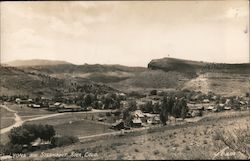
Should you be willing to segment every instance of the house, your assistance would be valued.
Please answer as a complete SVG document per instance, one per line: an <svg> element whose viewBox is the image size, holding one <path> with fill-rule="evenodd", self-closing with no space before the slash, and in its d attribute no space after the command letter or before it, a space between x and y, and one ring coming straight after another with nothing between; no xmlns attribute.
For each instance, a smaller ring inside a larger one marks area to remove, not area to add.
<svg viewBox="0 0 250 161"><path fill-rule="evenodd" d="M161 120L160 122L160 117L159 116L155 116L154 118L153 116L153 123L151 124L160 124Z"/></svg>
<svg viewBox="0 0 250 161"><path fill-rule="evenodd" d="M98 118L99 123L100 122L102 122L106 119L102 117Z"/></svg>
<svg viewBox="0 0 250 161"><path fill-rule="evenodd" d="M219 105L220 107L224 107L225 105L221 103Z"/></svg>
<svg viewBox="0 0 250 161"><path fill-rule="evenodd" d="M65 105L63 103L58 102L54 103L54 104L49 106L48 110L52 111L56 111L56 110L64 108Z"/></svg>
<svg viewBox="0 0 250 161"><path fill-rule="evenodd" d="M31 107L36 108L41 108L41 105L37 104L32 104Z"/></svg>
<svg viewBox="0 0 250 161"><path fill-rule="evenodd" d="M190 111L191 118L192 117L202 116L202 114L201 110L194 110Z"/></svg>
<svg viewBox="0 0 250 161"><path fill-rule="evenodd" d="M238 102L242 105L245 105L245 102L241 101Z"/></svg>
<svg viewBox="0 0 250 161"><path fill-rule="evenodd" d="M29 102L27 100L23 100L19 98L16 98L15 101L17 104L24 104Z"/></svg>
<svg viewBox="0 0 250 161"><path fill-rule="evenodd" d="M80 107L82 106L78 106L73 104L66 104L68 105L64 104L66 105L63 104L60 108L60 105L58 109L57 107L57 111L60 112L75 112L82 111L84 110Z"/></svg>
<svg viewBox="0 0 250 161"><path fill-rule="evenodd" d="M120 106L124 108L128 107L128 102L126 101L121 101L120 104Z"/></svg>
<svg viewBox="0 0 250 161"><path fill-rule="evenodd" d="M133 117L136 118L141 118L139 119L143 122L146 122L147 121L145 115L143 114L141 110L137 110L133 112Z"/></svg>
<svg viewBox="0 0 250 161"><path fill-rule="evenodd" d="M29 99L27 100L29 103L33 103L33 99Z"/></svg>
<svg viewBox="0 0 250 161"><path fill-rule="evenodd" d="M142 122L140 118L134 118L133 117L131 126L134 127L141 127L142 126Z"/></svg>
<svg viewBox="0 0 250 161"><path fill-rule="evenodd" d="M21 103L21 99L20 98L16 98L15 101L16 103L20 104Z"/></svg>
<svg viewBox="0 0 250 161"><path fill-rule="evenodd" d="M64 104L64 109L71 109L72 112L78 111L82 111L82 110L81 106L80 106L73 104L67 105L69 104L65 105Z"/></svg>
<svg viewBox="0 0 250 161"><path fill-rule="evenodd" d="M226 99L226 100L225 104L228 105L232 102L231 101L230 99Z"/></svg>
<svg viewBox="0 0 250 161"><path fill-rule="evenodd" d="M208 110L212 110L216 107L210 106L209 106L205 109Z"/></svg>
<svg viewBox="0 0 250 161"><path fill-rule="evenodd" d="M229 106L226 106L225 105L224 110L230 110L233 109Z"/></svg>
<svg viewBox="0 0 250 161"><path fill-rule="evenodd" d="M121 120L117 120L114 124L113 123L111 128L116 130L120 130L125 128L125 125L122 119L119 119Z"/></svg>
<svg viewBox="0 0 250 161"><path fill-rule="evenodd" d="M210 102L209 99L205 99L201 102L205 103L209 103Z"/></svg>
<svg viewBox="0 0 250 161"><path fill-rule="evenodd" d="M212 99L213 100L217 100L219 98L216 96L212 96L211 100Z"/></svg>
<svg viewBox="0 0 250 161"><path fill-rule="evenodd" d="M53 104L55 105L54 106L58 107L63 104L59 102L57 102Z"/></svg>
<svg viewBox="0 0 250 161"><path fill-rule="evenodd" d="M144 115L141 110L137 110L133 112L133 116L136 117L143 118L144 116Z"/></svg>

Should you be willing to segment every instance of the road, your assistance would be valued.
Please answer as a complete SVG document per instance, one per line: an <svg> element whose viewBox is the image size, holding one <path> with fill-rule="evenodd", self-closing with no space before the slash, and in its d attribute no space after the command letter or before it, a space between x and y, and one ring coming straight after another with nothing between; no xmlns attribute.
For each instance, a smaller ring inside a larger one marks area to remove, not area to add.
<svg viewBox="0 0 250 161"><path fill-rule="evenodd" d="M11 109L5 105L1 105L0 107L3 108L4 108L10 112L13 112L15 116L15 122L14 124L0 130L0 134L3 134L10 131L12 128L21 126L24 122L31 121L39 120L53 117L64 115L71 114L71 112L65 113L48 114L39 116L39 117L32 118L24 120L22 120L20 116L19 117L18 112ZM99 110L93 109L92 111L76 112L79 113L97 113L110 112L113 110Z"/></svg>
<svg viewBox="0 0 250 161"><path fill-rule="evenodd" d="M200 117L196 119L193 120L189 119L184 121L186 122L179 122L167 125L168 126L155 125L157 126L145 127L137 128L129 130L117 131L106 133L99 134L87 136L78 136L78 137L81 142L85 141L85 139L96 138L104 136L113 136L120 135L124 133L132 133L149 130L149 129L154 131L154 130L158 131L171 130L184 128L196 126L204 126L204 124L212 124L220 120L229 119L240 117L249 117L250 115L250 111L245 111L244 114L238 116L237 113L239 112L231 112L231 116L225 116L225 113L227 112L221 113L215 113L217 114L212 113L207 115L203 117Z"/></svg>

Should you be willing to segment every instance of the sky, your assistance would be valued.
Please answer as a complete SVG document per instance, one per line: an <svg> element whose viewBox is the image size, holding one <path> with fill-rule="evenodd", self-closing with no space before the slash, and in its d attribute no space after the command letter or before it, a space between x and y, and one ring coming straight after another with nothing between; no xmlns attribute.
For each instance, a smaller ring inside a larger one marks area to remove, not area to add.
<svg viewBox="0 0 250 161"><path fill-rule="evenodd" d="M153 59L157 59L165 57L169 57L201 61L227 63L244 63L249 62L249 0L216 1L210 0L206 1L105 1L60 1L46 2L42 1L34 2L1 2L1 62L6 62L21 59L40 59L63 60L77 64L118 64L130 66L146 66Z"/></svg>

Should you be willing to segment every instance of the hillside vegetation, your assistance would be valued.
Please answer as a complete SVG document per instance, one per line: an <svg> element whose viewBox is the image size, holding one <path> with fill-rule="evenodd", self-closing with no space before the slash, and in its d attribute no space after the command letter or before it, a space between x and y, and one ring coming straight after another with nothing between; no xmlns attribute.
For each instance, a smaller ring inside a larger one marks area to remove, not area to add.
<svg viewBox="0 0 250 161"><path fill-rule="evenodd" d="M82 78L74 77L76 78L68 78L62 79L50 76L45 74L22 70L23 69L12 67L0 66L1 84L0 82L1 87L0 94L3 95L29 95L52 96L59 95L70 94L78 92L91 92L96 93L94 92L106 93L115 90L111 88L104 85L101 85Z"/></svg>
<svg viewBox="0 0 250 161"><path fill-rule="evenodd" d="M10 87L15 91L21 88L25 88L28 92L35 89L36 92L41 90L45 93L49 92L53 92L57 90L65 92L65 90L73 92L75 87L71 86L76 82L79 84L103 84L113 88L127 92L142 90L157 89L188 89L207 93L207 92L212 91L218 94L229 95L241 95L249 91L250 87L250 64L227 64L202 62L171 58L163 58L150 61L147 68L141 67L130 67L119 65L109 65L91 64L76 65L61 61L31 60L26 62L20 61L16 61L16 64L22 65L13 71L5 72L7 76L2 78L4 83L1 87L2 91L8 91L10 84L14 85ZM15 73L14 77L8 76ZM31 64L27 66L23 64Z"/></svg>

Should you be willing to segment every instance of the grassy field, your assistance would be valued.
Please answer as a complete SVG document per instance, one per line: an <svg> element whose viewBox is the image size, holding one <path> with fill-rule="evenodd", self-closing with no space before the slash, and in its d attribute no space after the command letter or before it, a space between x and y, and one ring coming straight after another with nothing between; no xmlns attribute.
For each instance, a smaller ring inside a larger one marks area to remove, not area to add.
<svg viewBox="0 0 250 161"><path fill-rule="evenodd" d="M52 114L56 112L47 111L47 110L42 108L38 109L31 108L24 104L19 105L17 104L10 103L6 105L9 107L9 108L18 112L18 115L22 117L23 116L38 115Z"/></svg>
<svg viewBox="0 0 250 161"><path fill-rule="evenodd" d="M98 123L100 122L95 121L99 114L81 113L67 113L69 114L54 117L41 120L31 121L25 122L28 124L46 124L53 125L56 131L56 133L63 135L64 135L85 136L99 134L108 132L113 131L109 129L110 126L103 123ZM93 118L94 120L91 119Z"/></svg>
<svg viewBox="0 0 250 161"><path fill-rule="evenodd" d="M44 152L55 153L69 153L73 151L79 153L83 154L87 152L97 154L97 156L91 157L76 158L81 160L116 159L128 159L132 160L137 159L212 159L215 155L226 146L216 137L217 132L224 129L229 129L232 131L238 129L239 127L244 128L250 125L250 120L249 113L247 114L240 113L236 115L235 113L223 113L222 116L218 115L210 119L206 119L200 122L194 123L184 126L172 128L164 127L157 131L145 131L139 134L132 134L120 136L111 136L104 139L96 139L90 142L77 143L77 144L61 148L56 148ZM232 156L218 156L218 159L247 159L241 154L237 152Z"/></svg>
<svg viewBox="0 0 250 161"><path fill-rule="evenodd" d="M2 129L11 125L15 123L15 122L14 118L11 118L1 117L0 123L1 125L1 129Z"/></svg>
<svg viewBox="0 0 250 161"><path fill-rule="evenodd" d="M99 124L85 120L81 120L83 121L78 121L70 123L66 123L58 125L55 126L55 129L58 134L65 135L83 136L86 136L100 134L108 132L109 132L113 131L109 129L109 126L101 124Z"/></svg>
<svg viewBox="0 0 250 161"><path fill-rule="evenodd" d="M0 119L1 117L0 121L1 127L0 125L1 129L9 126L13 124L14 124L15 120L13 119L15 118L14 113L6 110L7 109L1 108L0 109L1 114L0 112Z"/></svg>

